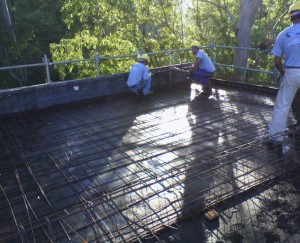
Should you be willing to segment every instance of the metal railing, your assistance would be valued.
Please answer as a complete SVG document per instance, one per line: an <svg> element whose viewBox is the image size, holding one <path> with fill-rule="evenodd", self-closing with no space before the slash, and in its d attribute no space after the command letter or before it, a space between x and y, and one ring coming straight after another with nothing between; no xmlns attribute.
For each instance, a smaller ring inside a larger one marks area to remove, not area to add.
<svg viewBox="0 0 300 243"><path fill-rule="evenodd" d="M267 74L277 76L276 72L274 71L271 72L271 71L256 69L244 67L236 66L232 65L228 65L214 62L215 65L221 67L225 67L237 69L248 71L264 73ZM242 50L253 51L258 51L258 49L256 48L245 48L241 47L225 46L215 45L217 46L213 46L213 48L224 49Z"/></svg>
<svg viewBox="0 0 300 243"><path fill-rule="evenodd" d="M44 55L42 63L30 64L12 66L0 67L0 72L6 70L10 70L27 68L42 67L45 69L46 75L46 83L52 83L50 69L53 65L54 68L57 65L66 65L74 63L94 62L96 70L97 77L101 76L101 71L100 64L106 60L117 59L132 58L136 58L136 54L132 54L116 56L101 56L97 52L92 58L88 58L76 60L70 60L55 62L51 62L47 55ZM221 67L226 68L237 69L247 71L260 73L264 74L271 75L272 79L276 80L278 78L278 74L275 70L273 71L252 68L246 67L236 66L227 64L219 63L215 60L215 54L216 50L221 49L234 50L261 51L256 48L245 48L230 46L226 46L214 45L213 41L211 41L210 45L200 47L203 49L209 49L211 58L213 61L216 67ZM158 52L154 52L148 53L150 57L154 57L156 55L165 55L170 62L165 65L170 65L181 64L176 62L172 57L172 53L185 53L190 52L190 47L185 49L175 50L170 50ZM67 81L65 80L56 80L59 81ZM94 78L92 77L86 77L89 78ZM188 59L184 60L187 61Z"/></svg>

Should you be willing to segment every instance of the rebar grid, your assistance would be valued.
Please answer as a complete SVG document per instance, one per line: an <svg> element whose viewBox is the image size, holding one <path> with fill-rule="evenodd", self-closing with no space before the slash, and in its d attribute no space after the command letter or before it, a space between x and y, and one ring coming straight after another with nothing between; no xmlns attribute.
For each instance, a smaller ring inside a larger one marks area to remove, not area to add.
<svg viewBox="0 0 300 243"><path fill-rule="evenodd" d="M2 202L1 206L0 241L9 242L19 241L24 242L84 242L117 242L140 241L147 236L155 237L157 232L195 213L212 207L222 201L269 180L283 173L293 165L296 156L295 139L286 139L283 152L274 150L269 151L262 145L261 140L270 121L274 97L247 91L240 91L215 89L211 97L207 98L199 96L191 101L194 90L176 89L166 90L151 97L108 97L99 101L32 112L3 118L0 125L1 139L1 187L0 198Z"/></svg>
<svg viewBox="0 0 300 243"><path fill-rule="evenodd" d="M208 221L203 214L198 214L188 220L175 225L170 229L160 233L159 238L160 242L277 242L296 243L300 241L299 201L299 169L280 177L259 185L259 186L219 204L215 209L220 213L219 219ZM150 238L143 242L147 243L159 242L155 238Z"/></svg>

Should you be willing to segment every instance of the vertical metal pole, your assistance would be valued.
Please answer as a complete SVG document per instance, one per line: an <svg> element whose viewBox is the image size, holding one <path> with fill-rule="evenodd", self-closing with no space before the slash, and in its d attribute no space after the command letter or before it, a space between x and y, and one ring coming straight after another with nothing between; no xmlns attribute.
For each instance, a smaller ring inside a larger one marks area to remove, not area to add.
<svg viewBox="0 0 300 243"><path fill-rule="evenodd" d="M172 65L171 52L168 53L169 57L169 61L170 69L169 78L170 76L169 82L170 87L172 83L172 71L171 67Z"/></svg>
<svg viewBox="0 0 300 243"><path fill-rule="evenodd" d="M211 55L211 59L213 63L215 63L215 59L214 46L214 41L212 38L210 41Z"/></svg>
<svg viewBox="0 0 300 243"><path fill-rule="evenodd" d="M97 70L97 77L100 77L101 76L100 67L100 59L98 53L96 52L94 57L95 57L96 66Z"/></svg>
<svg viewBox="0 0 300 243"><path fill-rule="evenodd" d="M138 58L143 54L143 52L140 48L137 55L137 59Z"/></svg>
<svg viewBox="0 0 300 243"><path fill-rule="evenodd" d="M43 60L46 70L47 80L46 78L46 83L51 83L50 74L49 68L50 64L49 59L48 59L46 54L45 53Z"/></svg>

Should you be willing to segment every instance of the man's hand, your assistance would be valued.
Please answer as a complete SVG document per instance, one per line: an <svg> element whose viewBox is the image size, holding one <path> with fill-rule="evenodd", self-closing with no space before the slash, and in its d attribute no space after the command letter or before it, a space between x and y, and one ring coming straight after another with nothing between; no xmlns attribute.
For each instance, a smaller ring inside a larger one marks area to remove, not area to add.
<svg viewBox="0 0 300 243"><path fill-rule="evenodd" d="M275 66L282 76L283 74L284 76L285 70L282 62L282 58L277 56L275 56L274 59Z"/></svg>
<svg viewBox="0 0 300 243"><path fill-rule="evenodd" d="M275 40L273 39L269 40L271 39L266 39L268 40L265 40L262 42L258 44L257 48L261 49L259 50L263 50L267 49L267 48L275 43Z"/></svg>
<svg viewBox="0 0 300 243"><path fill-rule="evenodd" d="M190 72L195 72L196 69L194 63L190 68Z"/></svg>

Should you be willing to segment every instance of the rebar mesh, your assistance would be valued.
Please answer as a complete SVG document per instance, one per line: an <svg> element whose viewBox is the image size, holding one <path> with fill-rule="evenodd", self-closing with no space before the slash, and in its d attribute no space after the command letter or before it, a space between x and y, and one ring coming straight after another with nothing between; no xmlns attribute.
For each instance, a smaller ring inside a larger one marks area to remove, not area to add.
<svg viewBox="0 0 300 243"><path fill-rule="evenodd" d="M283 173L294 165L297 151L294 138L286 139L283 151L267 150L262 144L261 140L271 119L274 96L246 91L215 88L211 97L202 97L194 90L179 87L160 91L150 97L117 96L82 103L71 106L65 106L14 115L1 118L1 160L0 195L1 205L0 242L121 242L140 241L147 236L155 236L157 232L191 215L197 211L202 211Z"/></svg>

